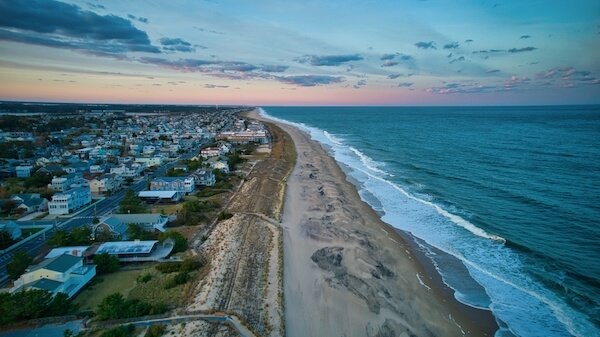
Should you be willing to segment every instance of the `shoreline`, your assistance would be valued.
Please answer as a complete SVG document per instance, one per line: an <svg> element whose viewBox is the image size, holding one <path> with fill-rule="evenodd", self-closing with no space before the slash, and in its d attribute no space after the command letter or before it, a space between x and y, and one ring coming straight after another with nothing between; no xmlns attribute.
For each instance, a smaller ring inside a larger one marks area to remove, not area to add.
<svg viewBox="0 0 600 337"><path fill-rule="evenodd" d="M346 174L332 156L325 150L323 145L311 139L302 129L261 116L256 108L248 117L274 123L288 133L294 141L298 155L295 167L289 178L282 224L284 231L284 276L286 325L287 335L316 335L324 333L355 335L374 335L378 332L388 331L400 334L400 330L419 335L483 335L492 336L499 328L490 310L480 309L463 304L454 298L454 291L446 285L430 259L420 249L412 236L383 222L375 210L361 199L355 185L348 181ZM344 205L352 205L339 214L325 216L334 219L337 215L342 221L336 226L320 226L316 219L307 215L319 215L318 207L322 201L307 196L306 168L314 165L316 159L318 169L328 170L328 181L318 178L316 182L322 186L332 184L322 199L343 198ZM342 268L326 264L333 257L342 260ZM350 216L351 223L343 223L344 216ZM361 224L357 227L353 220L360 220ZM325 257L324 261L318 257L316 252ZM299 254L309 258L301 261ZM305 206L303 211L299 212L299 206ZM307 310L306 305L311 305L311 311ZM392 299L386 302L385 297Z"/></svg>

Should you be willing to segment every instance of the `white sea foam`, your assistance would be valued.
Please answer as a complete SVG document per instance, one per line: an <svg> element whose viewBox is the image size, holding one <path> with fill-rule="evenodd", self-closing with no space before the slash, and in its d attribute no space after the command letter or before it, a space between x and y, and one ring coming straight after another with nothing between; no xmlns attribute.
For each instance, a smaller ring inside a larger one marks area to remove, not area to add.
<svg viewBox="0 0 600 337"><path fill-rule="evenodd" d="M314 139L329 147L335 159L350 168L349 176L360 183L359 188L367 191L383 205L383 220L396 227L409 232L433 246L460 259L464 263L472 277L484 287L492 302L491 308L495 316L507 323L509 328L515 335L526 336L559 336L566 335L585 336L597 330L581 315L569 307L551 291L527 276L526 267L515 252L504 247L505 238L487 232L461 217L446 210L433 202L417 198L395 183L382 177L388 177L379 164L355 148L344 144L344 140L317 128L272 117L261 109L263 116L287 124L295 126L306 132ZM458 292L458 300L465 299Z"/></svg>

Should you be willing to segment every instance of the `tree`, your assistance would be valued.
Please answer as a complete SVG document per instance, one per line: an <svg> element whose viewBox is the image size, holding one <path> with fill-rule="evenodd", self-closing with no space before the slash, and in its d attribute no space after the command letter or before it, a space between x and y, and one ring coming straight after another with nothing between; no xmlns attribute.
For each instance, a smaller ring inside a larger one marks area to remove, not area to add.
<svg viewBox="0 0 600 337"><path fill-rule="evenodd" d="M23 274L27 268L33 261L33 259L23 251L18 251L12 256L12 261L7 264L7 270L9 275L11 279L15 280L19 278Z"/></svg>
<svg viewBox="0 0 600 337"><path fill-rule="evenodd" d="M71 239L69 243L69 245L79 245L86 244L90 243L91 233L92 235L91 229L87 226L82 226L80 227L74 228L70 233Z"/></svg>
<svg viewBox="0 0 600 337"><path fill-rule="evenodd" d="M48 240L48 244L53 248L57 247L66 246L68 245L70 241L70 237L69 233L63 230L57 230Z"/></svg>
<svg viewBox="0 0 600 337"><path fill-rule="evenodd" d="M10 200L5 200L2 207L2 212L8 215L11 214L18 205L17 205L16 201L12 200L8 199Z"/></svg>
<svg viewBox="0 0 600 337"><path fill-rule="evenodd" d="M25 180L24 185L26 187L41 188L46 186L51 183L52 179L52 175L39 171L35 172L35 173Z"/></svg>
<svg viewBox="0 0 600 337"><path fill-rule="evenodd" d="M94 261L96 265L96 270L99 275L104 274L110 273L118 271L120 267L118 258L107 253L103 253L95 256Z"/></svg>
<svg viewBox="0 0 600 337"><path fill-rule="evenodd" d="M65 315L73 311L74 307L73 303L69 300L67 295L63 293L59 293L54 295L50 292L43 290L28 290L26 291L19 291L11 294L6 292L0 293L0 326L19 321L44 317Z"/></svg>
<svg viewBox="0 0 600 337"><path fill-rule="evenodd" d="M132 189L128 189L122 201L121 201L119 213L142 213L146 210L142 200L138 197Z"/></svg>
<svg viewBox="0 0 600 337"><path fill-rule="evenodd" d="M174 244L173 253L183 252L183 251L187 250L187 244L188 244L187 240L181 233L173 231L167 231L160 234L159 235L159 240L160 242L164 242L165 240L170 239L174 241Z"/></svg>
<svg viewBox="0 0 600 337"><path fill-rule="evenodd" d="M10 233L5 230L0 230L0 249L5 249L9 247L13 244L15 243L15 242L10 234Z"/></svg>

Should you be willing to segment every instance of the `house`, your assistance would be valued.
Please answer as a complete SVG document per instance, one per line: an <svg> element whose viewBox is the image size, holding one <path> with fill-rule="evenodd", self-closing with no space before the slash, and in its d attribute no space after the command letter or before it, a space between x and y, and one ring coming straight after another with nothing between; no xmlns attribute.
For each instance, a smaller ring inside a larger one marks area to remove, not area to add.
<svg viewBox="0 0 600 337"><path fill-rule="evenodd" d="M15 168L16 176L19 178L27 178L31 176L31 171L33 168L33 166L29 165L22 165L20 166L16 166Z"/></svg>
<svg viewBox="0 0 600 337"><path fill-rule="evenodd" d="M42 197L41 197L39 193L25 193L21 194L12 195L11 200L15 201L18 205L16 208L23 209L25 213L38 212L38 211L43 212L47 210L48 204L48 200Z"/></svg>
<svg viewBox="0 0 600 337"><path fill-rule="evenodd" d="M89 168L89 172L92 174L100 174L105 172L106 168L106 166L104 165L91 165Z"/></svg>
<svg viewBox="0 0 600 337"><path fill-rule="evenodd" d="M78 257L83 257L85 253L90 246L71 246L67 247L60 247L52 249L47 255L46 253L45 259L47 259L59 256L65 254L67 254Z"/></svg>
<svg viewBox="0 0 600 337"><path fill-rule="evenodd" d="M138 193L138 197L145 201L150 203L159 202L163 202L172 203L180 201L182 197L183 193L176 191L142 191Z"/></svg>
<svg viewBox="0 0 600 337"><path fill-rule="evenodd" d="M43 260L42 262L34 266L30 266L22 276L14 282L14 286L10 292L14 292L22 290L36 289L45 290L57 294L61 291L71 298L88 283L96 274L96 266L92 264L84 264L82 257L75 256L68 254L62 254L57 256Z"/></svg>
<svg viewBox="0 0 600 337"><path fill-rule="evenodd" d="M7 221L3 222L0 222L0 231L4 231L8 232L13 240L17 240L17 239L21 238L22 234L21 228L20 227L16 222L12 221Z"/></svg>
<svg viewBox="0 0 600 337"><path fill-rule="evenodd" d="M152 157L136 157L135 160L136 163L140 163L144 165L146 167L151 167L158 166L162 165L163 161L163 158L159 156L154 156Z"/></svg>
<svg viewBox="0 0 600 337"><path fill-rule="evenodd" d="M195 190L195 182L193 176L189 176L187 177L160 177L152 179L150 186L150 190L155 191L170 191L174 190L184 194L189 194Z"/></svg>
<svg viewBox="0 0 600 337"><path fill-rule="evenodd" d="M196 186L212 186L214 185L216 181L215 174L210 170L203 169L199 169L194 172L190 175L194 177Z"/></svg>
<svg viewBox="0 0 600 337"><path fill-rule="evenodd" d="M98 194L109 194L117 190L121 187L122 181L121 177L115 174L103 174L90 180L89 179L89 184L91 193Z"/></svg>
<svg viewBox="0 0 600 337"><path fill-rule="evenodd" d="M211 167L214 169L216 169L226 174L230 173L229 172L229 166L227 162L220 160L216 161L215 160L212 164L211 162Z"/></svg>
<svg viewBox="0 0 600 337"><path fill-rule="evenodd" d="M49 213L53 215L59 215L68 214L90 203L92 199L91 196L91 192L89 187L77 187L64 192L53 195L52 199L48 204Z"/></svg>
<svg viewBox="0 0 600 337"><path fill-rule="evenodd" d="M147 213L148 214L115 214L105 218L92 227L92 235L109 232L114 237L118 237L124 240L127 240L127 228L132 224L140 226L140 228L146 231L152 231L157 230L161 232L165 232L165 226L168 222L168 217L164 215Z"/></svg>
<svg viewBox="0 0 600 337"><path fill-rule="evenodd" d="M222 155L221 154L221 149L217 147L209 147L201 150L201 157L206 158L218 156Z"/></svg>
<svg viewBox="0 0 600 337"><path fill-rule="evenodd" d="M139 177L141 173L144 169L143 165L139 163L128 163L122 164L117 166L110 169L110 173L119 175L123 178L131 178L133 179Z"/></svg>
<svg viewBox="0 0 600 337"><path fill-rule="evenodd" d="M57 177L58 176L53 177L53 178L49 186L51 188L56 191L63 192L71 188L71 185L75 184L81 179L79 175L73 174L68 174L63 176Z"/></svg>

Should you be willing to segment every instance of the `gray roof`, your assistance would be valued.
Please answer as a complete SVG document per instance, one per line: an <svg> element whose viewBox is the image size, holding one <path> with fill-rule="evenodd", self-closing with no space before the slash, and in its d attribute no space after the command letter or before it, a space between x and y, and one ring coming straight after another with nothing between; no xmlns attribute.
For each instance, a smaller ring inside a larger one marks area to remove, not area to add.
<svg viewBox="0 0 600 337"><path fill-rule="evenodd" d="M42 278L26 285L27 288L33 288L45 290L53 292L64 283L61 282L44 278Z"/></svg>
<svg viewBox="0 0 600 337"><path fill-rule="evenodd" d="M39 193L27 193L23 194L19 194L13 195L23 200L23 204L24 204L29 207L38 206L43 202L43 198L41 198Z"/></svg>
<svg viewBox="0 0 600 337"><path fill-rule="evenodd" d="M61 273L65 272L81 261L83 260L83 258L74 256L67 254L63 254L61 255L47 259L29 269L32 271L42 269L46 269Z"/></svg>

